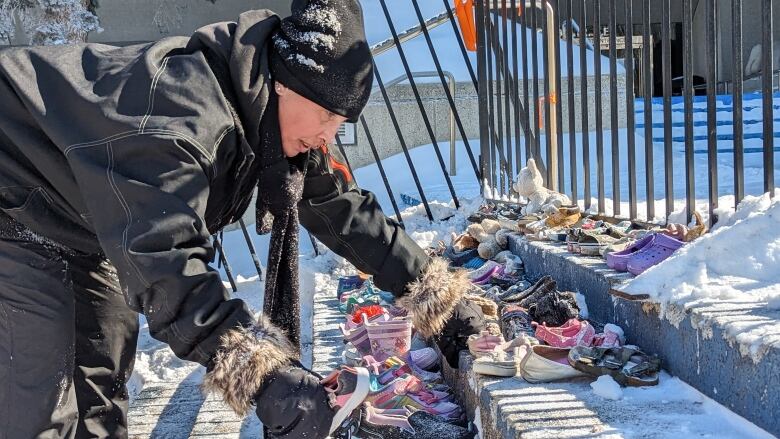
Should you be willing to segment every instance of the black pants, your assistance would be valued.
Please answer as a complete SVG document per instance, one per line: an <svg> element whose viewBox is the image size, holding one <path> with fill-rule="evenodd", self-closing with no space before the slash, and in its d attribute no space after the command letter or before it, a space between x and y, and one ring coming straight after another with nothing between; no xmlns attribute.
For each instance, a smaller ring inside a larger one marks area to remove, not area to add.
<svg viewBox="0 0 780 439"><path fill-rule="evenodd" d="M127 437L128 396L125 385L132 371L138 332L138 316L125 305L113 266L101 256L76 256L57 247L40 243L35 237L23 236L17 237L0 237L0 439Z"/></svg>

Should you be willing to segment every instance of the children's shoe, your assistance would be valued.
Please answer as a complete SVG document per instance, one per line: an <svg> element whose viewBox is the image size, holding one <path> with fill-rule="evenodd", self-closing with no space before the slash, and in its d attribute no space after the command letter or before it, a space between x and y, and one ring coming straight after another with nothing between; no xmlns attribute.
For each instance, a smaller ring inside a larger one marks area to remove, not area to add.
<svg viewBox="0 0 780 439"><path fill-rule="evenodd" d="M493 352L496 347L505 343L505 339L500 335L494 335L487 331L483 331L478 334L473 334L467 339L467 343L470 353L476 358L484 356L488 356Z"/></svg>
<svg viewBox="0 0 780 439"><path fill-rule="evenodd" d="M569 319L563 326L557 327L549 327L543 324L536 326L535 337L551 346L561 348L570 348L576 346L591 346L595 335L595 329L586 321L582 321L575 319Z"/></svg>
<svg viewBox="0 0 780 439"><path fill-rule="evenodd" d="M411 346L412 324L411 320L407 318L400 318L389 320L380 320L369 322L364 316L364 323L368 330L368 336L370 340L371 350L372 355L379 361L383 361L389 357L394 356L402 356L408 352Z"/></svg>
<svg viewBox="0 0 780 439"><path fill-rule="evenodd" d="M345 323L339 325L346 342L350 343L357 349L359 358L371 353L371 343L369 338L368 329L364 322L355 324L351 319ZM369 319L364 315L361 316L361 320L372 322L372 321L389 320L389 316L387 314L383 314L372 317Z"/></svg>
<svg viewBox="0 0 780 439"><path fill-rule="evenodd" d="M321 382L330 398L332 407L337 410L331 425L330 433L334 432L343 424L346 419L350 417L354 410L358 408L369 394L370 386L370 380L368 370L361 368L342 368L334 371L327 377L322 380Z"/></svg>
<svg viewBox="0 0 780 439"><path fill-rule="evenodd" d="M684 245L684 242L663 234L656 234L652 242L647 245L639 251L633 254L627 263L627 270L634 275L639 275L649 268L658 264L668 258L678 249Z"/></svg>
<svg viewBox="0 0 780 439"><path fill-rule="evenodd" d="M498 262L492 261L486 261L483 265L476 269L468 273L467 276L472 282L478 282L487 278L494 273L497 268L501 266Z"/></svg>
<svg viewBox="0 0 780 439"><path fill-rule="evenodd" d="M635 242L624 250L606 254L606 263L609 268L623 272L627 271L627 265L632 256L648 245L652 243L655 235L648 235L643 238Z"/></svg>
<svg viewBox="0 0 780 439"><path fill-rule="evenodd" d="M612 324L606 324L604 327L604 332L595 336L593 346L608 348L617 348L622 346L625 342L625 337L623 329L616 325Z"/></svg>

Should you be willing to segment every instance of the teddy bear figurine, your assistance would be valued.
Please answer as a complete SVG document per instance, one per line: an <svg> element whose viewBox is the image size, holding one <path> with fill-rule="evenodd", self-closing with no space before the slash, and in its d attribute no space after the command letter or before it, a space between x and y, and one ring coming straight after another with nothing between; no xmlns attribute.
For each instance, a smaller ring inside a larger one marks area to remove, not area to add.
<svg viewBox="0 0 780 439"><path fill-rule="evenodd" d="M535 163L535 159L529 159L526 166L520 170L514 183L513 187L518 194L528 199L528 203L521 211L522 215L527 215L543 213L554 213L560 206L572 204L570 200L565 194L549 190L543 186L543 178Z"/></svg>

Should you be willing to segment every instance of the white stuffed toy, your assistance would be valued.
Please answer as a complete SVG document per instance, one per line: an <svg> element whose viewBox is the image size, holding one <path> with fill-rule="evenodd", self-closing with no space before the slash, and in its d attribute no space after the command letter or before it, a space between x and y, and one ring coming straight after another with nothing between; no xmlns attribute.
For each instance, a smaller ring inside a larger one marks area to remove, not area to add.
<svg viewBox="0 0 780 439"><path fill-rule="evenodd" d="M527 215L541 213L552 213L562 206L571 204L570 200L566 195L549 190L543 186L543 178L536 165L534 159L529 159L526 167L520 170L513 187L518 194L528 199L528 203L521 211L522 215Z"/></svg>
<svg viewBox="0 0 780 439"><path fill-rule="evenodd" d="M508 244L507 237L513 230L502 229L498 221L490 219L486 219L479 223L471 224L467 229L467 233L479 242L477 250L480 257L484 259L492 259L502 251L506 249Z"/></svg>

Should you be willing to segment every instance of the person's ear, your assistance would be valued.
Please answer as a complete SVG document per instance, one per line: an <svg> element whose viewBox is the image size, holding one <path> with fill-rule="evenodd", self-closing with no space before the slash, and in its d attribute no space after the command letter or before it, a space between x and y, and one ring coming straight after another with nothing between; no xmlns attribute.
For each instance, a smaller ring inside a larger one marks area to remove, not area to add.
<svg viewBox="0 0 780 439"><path fill-rule="evenodd" d="M276 80L274 83L275 90L278 96L282 96L286 95L289 90L289 88L288 88Z"/></svg>

